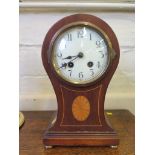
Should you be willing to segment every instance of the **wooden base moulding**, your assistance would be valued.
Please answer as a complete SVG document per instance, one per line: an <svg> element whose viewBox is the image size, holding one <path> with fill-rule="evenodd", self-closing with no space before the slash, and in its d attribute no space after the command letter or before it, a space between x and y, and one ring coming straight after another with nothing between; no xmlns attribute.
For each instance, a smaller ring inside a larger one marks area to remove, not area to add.
<svg viewBox="0 0 155 155"><path fill-rule="evenodd" d="M119 140L117 134L115 133L107 133L97 132L95 133L85 132L81 133L83 132L78 133L76 132L70 133L72 132L66 133L68 132L56 133L52 133L47 131L44 136L43 141L44 145L47 146L117 146L119 144Z"/></svg>
<svg viewBox="0 0 155 155"><path fill-rule="evenodd" d="M113 129L112 128L106 116L105 117L106 122L104 122L105 124L104 126L100 126L100 130L98 131L91 131L91 127L89 128L90 130L88 131L67 131L63 130L61 131L53 130L54 128L56 113L53 115L53 119L52 123L45 132L43 138L43 143L48 149L48 146L118 146L119 144L119 139L117 134L115 130ZM70 127L70 130L71 130L72 127ZM83 129L82 126L81 129Z"/></svg>

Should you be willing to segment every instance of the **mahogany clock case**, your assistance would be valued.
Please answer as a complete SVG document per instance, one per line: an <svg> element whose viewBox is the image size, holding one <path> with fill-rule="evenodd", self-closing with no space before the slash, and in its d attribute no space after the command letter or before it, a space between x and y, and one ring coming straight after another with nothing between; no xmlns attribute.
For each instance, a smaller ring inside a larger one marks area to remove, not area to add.
<svg viewBox="0 0 155 155"><path fill-rule="evenodd" d="M44 145L48 146L59 145L118 145L119 141L118 137L116 133L112 128L105 116L104 111L104 103L106 91L110 81L117 67L119 61L120 53L119 45L116 37L109 25L99 18L91 15L85 14L77 14L68 16L60 20L50 28L48 32L45 37L42 48L42 59L44 67L46 71L53 86L56 96L58 105L58 109L56 118L55 122L50 124L47 130L44 135L43 140ZM83 23L83 25L95 25L96 28L108 39L109 45L114 53L110 59L108 67L106 71L100 78L93 82L79 85L71 83L59 77L55 70L51 60L52 52L53 52L52 47L57 36L64 30L70 26L77 25L75 24ZM83 96L87 98L90 104L90 113L87 119L83 121L77 121L73 116L72 108L72 104L74 99L79 96Z"/></svg>

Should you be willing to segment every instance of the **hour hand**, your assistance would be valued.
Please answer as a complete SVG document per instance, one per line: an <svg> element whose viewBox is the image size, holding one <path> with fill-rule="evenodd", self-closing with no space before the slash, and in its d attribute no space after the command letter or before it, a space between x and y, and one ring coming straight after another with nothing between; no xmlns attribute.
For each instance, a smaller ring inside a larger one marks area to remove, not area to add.
<svg viewBox="0 0 155 155"><path fill-rule="evenodd" d="M68 56L64 58L61 59L71 59L77 56Z"/></svg>

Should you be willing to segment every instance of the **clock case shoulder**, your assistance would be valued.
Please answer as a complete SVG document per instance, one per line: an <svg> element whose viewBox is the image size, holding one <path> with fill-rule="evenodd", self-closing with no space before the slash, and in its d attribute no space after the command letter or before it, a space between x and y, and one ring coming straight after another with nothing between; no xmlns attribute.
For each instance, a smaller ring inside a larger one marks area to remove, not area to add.
<svg viewBox="0 0 155 155"><path fill-rule="evenodd" d="M115 145L119 143L118 137L116 133L108 123L104 113L104 105L105 95L110 81L117 67L119 61L120 53L119 45L116 36L108 24L99 18L91 15L85 14L77 14L68 16L60 20L50 28L48 32L45 37L42 48L42 59L44 67L47 73L52 84L57 97L58 109L55 124L50 124L47 130L44 135L43 141L44 145L71 145L74 140L74 145L96 145L111 145ZM54 42L55 38L62 28L78 23L82 23L87 25L90 24L94 25L103 31L108 37L110 41L110 45L112 50L111 55L110 62L106 71L100 78L93 82L85 84L79 85L73 84L68 82L63 79L61 79L55 71L51 63L50 58L52 50L52 45ZM90 116L87 121L81 122L76 122L76 120L70 118L70 113L64 109L71 106L71 101L73 97L83 95L87 97L92 103L92 108L98 112L92 112ZM87 139L91 138L95 140L93 144L89 143ZM97 100L97 106L95 105ZM77 138L80 137L80 139Z"/></svg>

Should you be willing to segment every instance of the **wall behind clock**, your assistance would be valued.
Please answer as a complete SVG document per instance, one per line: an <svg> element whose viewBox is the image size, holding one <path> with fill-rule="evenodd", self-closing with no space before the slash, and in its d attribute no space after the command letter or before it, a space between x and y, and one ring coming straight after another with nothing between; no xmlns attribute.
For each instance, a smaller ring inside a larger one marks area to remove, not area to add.
<svg viewBox="0 0 155 155"><path fill-rule="evenodd" d="M19 45L20 49L19 53L20 65L20 105L20 110L53 110L57 109L56 98L53 89L44 69L42 65L41 54L41 48L44 37L49 28L57 21L65 16L77 13L86 13L94 15L99 17L107 22L112 28L116 34L118 38L120 45L121 51L120 62L117 70L109 86L105 105L106 109L126 109L134 113L135 102L134 101L135 97L134 88L135 87L134 80L134 55L135 57L134 49L135 45L134 38L134 3L132 0L128 1L106 1L102 2L101 0L95 1L95 3L87 2L87 1L79 3L68 1L63 2L59 3L59 1L50 1L46 2L28 1L26 0L20 3L19 28L20 38Z"/></svg>

